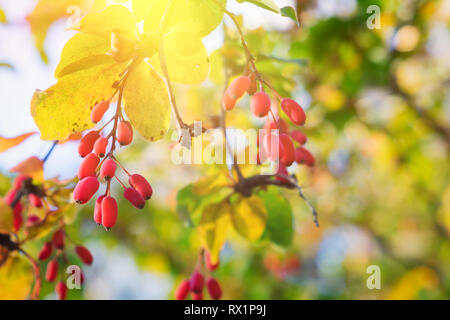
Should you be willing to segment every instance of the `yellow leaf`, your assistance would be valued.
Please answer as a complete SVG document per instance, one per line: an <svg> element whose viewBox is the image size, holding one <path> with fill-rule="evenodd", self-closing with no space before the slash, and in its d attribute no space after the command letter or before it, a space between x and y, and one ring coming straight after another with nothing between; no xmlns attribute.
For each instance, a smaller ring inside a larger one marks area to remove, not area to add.
<svg viewBox="0 0 450 320"><path fill-rule="evenodd" d="M267 222L267 211L262 200L258 197L254 195L248 198L240 197L232 206L231 217L235 230L244 237L251 241L259 239L263 233Z"/></svg>
<svg viewBox="0 0 450 320"><path fill-rule="evenodd" d="M19 136L13 138L9 138L1 137L0 135L0 153L5 151L13 147L18 145L24 141L29 137L35 134L37 132L31 132L29 133L23 134Z"/></svg>
<svg viewBox="0 0 450 320"><path fill-rule="evenodd" d="M31 113L35 122L40 130L42 140L63 140L69 137L72 133L84 131L94 126L90 118L90 114L93 107L100 101L109 99L115 90L112 86L114 82L119 80L119 74L125 70L127 64L118 64L110 65L106 64L77 72L66 76L59 79L57 84L44 91L37 90L34 95L31 102Z"/></svg>
<svg viewBox="0 0 450 320"><path fill-rule="evenodd" d="M217 191L219 189L226 187L230 185L230 181L229 181L227 176L221 172L210 176L201 177L197 182L193 184L193 193L199 195L207 195Z"/></svg>
<svg viewBox="0 0 450 320"><path fill-rule="evenodd" d="M170 124L171 110L166 87L163 81L160 77L146 62L143 61L131 70L125 86L123 98L124 98L125 111L132 124L141 135L148 140L153 141L160 140L166 133Z"/></svg>
<svg viewBox="0 0 450 320"><path fill-rule="evenodd" d="M0 23L6 23L7 21L5 12L0 8Z"/></svg>
<svg viewBox="0 0 450 320"><path fill-rule="evenodd" d="M224 11L211 0L174 0L165 21L165 30L169 31L175 27L203 36L207 35L219 25L223 18ZM137 18L137 20L141 20L145 18L145 32L158 32L162 18L169 4L173 0L156 0L152 1L144 0L133 0L133 11ZM224 8L226 4L226 0L217 0Z"/></svg>
<svg viewBox="0 0 450 320"><path fill-rule="evenodd" d="M105 55L110 48L110 41L102 37L90 34L78 33L68 41L65 45L61 55L60 61L55 71L55 77L59 78L71 73L105 63L114 63L112 56Z"/></svg>
<svg viewBox="0 0 450 320"><path fill-rule="evenodd" d="M44 180L43 171L43 161L40 159L34 156L32 156L23 161L11 169L10 170L11 172L16 173L20 175L24 175L32 177L35 182L41 182Z"/></svg>
<svg viewBox="0 0 450 320"><path fill-rule="evenodd" d="M204 210L198 227L199 234L205 247L210 251L212 263L216 262L219 256L220 251L224 244L231 225L230 218L231 207L227 201L208 205Z"/></svg>
<svg viewBox="0 0 450 320"><path fill-rule="evenodd" d="M110 39L113 30L118 30L122 36L131 40L137 39L137 30L136 21L130 11L125 6L119 5L111 5L101 12L95 13L91 13L82 18L82 19L70 28L78 31L95 35Z"/></svg>
<svg viewBox="0 0 450 320"><path fill-rule="evenodd" d="M0 199L0 233L7 233L11 232L13 224L13 212L9 205L1 198Z"/></svg>
<svg viewBox="0 0 450 320"><path fill-rule="evenodd" d="M202 42L201 37L193 33L185 32L172 32L164 35L164 53L169 74L170 79L171 81L185 84L201 84L206 78L209 71L209 62L206 49ZM155 55L150 61L156 70L161 73L160 62L159 55Z"/></svg>
<svg viewBox="0 0 450 320"><path fill-rule="evenodd" d="M425 288L429 289L436 288L439 284L439 278L435 271L430 268L424 266L420 266L415 268L404 275L397 282L393 287L389 296L388 295L388 299L393 300L406 300L417 299L419 294L420 290Z"/></svg>
<svg viewBox="0 0 450 320"><path fill-rule="evenodd" d="M5 264L0 269L0 300L22 300L27 298L30 292L34 278L33 269L30 263L22 256L15 252L9 255L9 257Z"/></svg>

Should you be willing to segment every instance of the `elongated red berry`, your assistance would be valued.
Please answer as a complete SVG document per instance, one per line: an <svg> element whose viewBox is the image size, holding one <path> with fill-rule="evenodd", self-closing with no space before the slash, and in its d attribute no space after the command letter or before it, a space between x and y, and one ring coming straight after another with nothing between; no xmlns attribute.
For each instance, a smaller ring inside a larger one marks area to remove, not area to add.
<svg viewBox="0 0 450 320"><path fill-rule="evenodd" d="M52 282L56 279L58 271L59 265L57 260L55 259L53 260L52 260L47 264L46 273L46 279L48 282Z"/></svg>
<svg viewBox="0 0 450 320"><path fill-rule="evenodd" d="M266 134L263 140L263 145L264 151L267 157L274 161L279 159L280 151L279 135L275 133L268 133L270 134Z"/></svg>
<svg viewBox="0 0 450 320"><path fill-rule="evenodd" d="M261 91L253 95L250 106L253 114L258 117L263 117L267 115L270 109L271 103L270 97L264 92Z"/></svg>
<svg viewBox="0 0 450 320"><path fill-rule="evenodd" d="M206 251L205 256L205 264L208 270L213 271L217 269L220 263L220 262L219 258L215 264L212 264L211 259L211 255L209 251Z"/></svg>
<svg viewBox="0 0 450 320"><path fill-rule="evenodd" d="M151 186L149 182L142 176L138 174L134 174L130 176L129 181L130 185L139 192L144 199L147 200L151 198L153 191Z"/></svg>
<svg viewBox="0 0 450 320"><path fill-rule="evenodd" d="M314 166L315 162L315 158L314 157L308 150L303 147L300 147L296 149L295 154L296 162L300 164L304 164L303 163L310 167Z"/></svg>
<svg viewBox="0 0 450 320"><path fill-rule="evenodd" d="M31 177L24 175L20 175L16 177L13 184L13 189L19 189L23 187L23 183L27 180L32 179Z"/></svg>
<svg viewBox="0 0 450 320"><path fill-rule="evenodd" d="M96 169L100 161L99 157L95 154L91 153L85 157L82 162L79 168L78 173L77 175L79 179L83 179L87 177L94 176L95 176Z"/></svg>
<svg viewBox="0 0 450 320"><path fill-rule="evenodd" d="M143 209L145 205L145 200L142 196L136 189L132 188L128 188L124 190L124 198L128 200L133 206L139 209Z"/></svg>
<svg viewBox="0 0 450 320"><path fill-rule="evenodd" d="M94 123L96 123L100 122L104 115L107 110L108 110L109 106L109 102L105 101L102 101L97 104L94 107L91 112L91 121Z"/></svg>
<svg viewBox="0 0 450 320"><path fill-rule="evenodd" d="M192 300L203 300L203 292L199 292L199 293L192 292L191 294Z"/></svg>
<svg viewBox="0 0 450 320"><path fill-rule="evenodd" d="M53 235L52 238L52 242L55 247L55 248L62 249L64 246L64 239L65 235L63 230L62 229L58 229Z"/></svg>
<svg viewBox="0 0 450 320"><path fill-rule="evenodd" d="M183 280L178 286L175 292L175 299L178 300L185 300L187 297L189 293L190 288L190 284L189 280Z"/></svg>
<svg viewBox="0 0 450 320"><path fill-rule="evenodd" d="M248 89L250 85L250 81L249 77L245 76L239 76L238 78L234 79L230 85L227 90L230 97L230 98L234 99L238 99L244 95L244 94Z"/></svg>
<svg viewBox="0 0 450 320"><path fill-rule="evenodd" d="M95 204L94 213L94 220L97 224L101 225L102 223L102 218L101 203L103 199L105 196L103 195L98 198L97 199Z"/></svg>
<svg viewBox="0 0 450 320"><path fill-rule="evenodd" d="M222 99L222 104L223 108L230 111L231 110L234 108L237 100L230 97L230 96L228 93L228 91L226 91Z"/></svg>
<svg viewBox="0 0 450 320"><path fill-rule="evenodd" d="M304 124L306 119L306 115L304 111L298 103L291 99L286 98L281 101L281 107L284 112L294 124L298 125L302 125Z"/></svg>
<svg viewBox="0 0 450 320"><path fill-rule="evenodd" d="M102 200L101 206L102 214L102 223L105 228L108 229L112 228L116 223L117 219L118 212L118 208L116 200L113 197L107 196Z"/></svg>
<svg viewBox="0 0 450 320"><path fill-rule="evenodd" d="M41 198L36 195L32 193L30 194L29 194L28 198L31 205L36 208L41 208L43 204Z"/></svg>
<svg viewBox="0 0 450 320"><path fill-rule="evenodd" d="M83 157L87 156L88 154L92 152L94 144L96 141L100 136L99 132L97 131L90 131L81 139L79 144L78 147L78 151L80 156Z"/></svg>
<svg viewBox="0 0 450 320"><path fill-rule="evenodd" d="M289 183L289 180L281 176L289 176L289 173L286 167L280 163L278 169L277 173L275 177L275 178L281 182L286 184Z"/></svg>
<svg viewBox="0 0 450 320"><path fill-rule="evenodd" d="M4 200L8 205L12 205L13 203L16 199L17 196L18 198L19 189L10 189L5 196ZM23 207L22 206L21 201L17 202L14 209L17 207ZM18 209L18 211L21 211L19 208Z"/></svg>
<svg viewBox="0 0 450 320"><path fill-rule="evenodd" d="M101 167L100 172L100 177L108 181L114 177L117 166L116 162L115 161L111 159L106 159L108 160L105 160Z"/></svg>
<svg viewBox="0 0 450 320"><path fill-rule="evenodd" d="M56 292L59 300L65 300L67 296L67 293L68 289L64 281L61 281L57 283L55 289Z"/></svg>
<svg viewBox="0 0 450 320"><path fill-rule="evenodd" d="M32 214L27 217L26 226L27 227L31 227L41 222L41 219L37 216Z"/></svg>
<svg viewBox="0 0 450 320"><path fill-rule="evenodd" d="M302 145L306 143L307 142L307 138L306 135L299 131L292 131L290 134L292 138L300 144Z"/></svg>
<svg viewBox="0 0 450 320"><path fill-rule="evenodd" d="M79 181L74 190L73 195L74 200L79 204L84 204L88 202L97 191L98 190L100 185L97 178L95 177L88 177Z"/></svg>
<svg viewBox="0 0 450 320"><path fill-rule="evenodd" d="M207 281L206 285L208 290L208 292L211 298L215 300L219 300L221 298L222 294L222 290L220 285L216 279L212 277L210 277Z"/></svg>
<svg viewBox="0 0 450 320"><path fill-rule="evenodd" d="M23 210L23 206L21 202L18 202L14 208L13 211L13 231L17 233L21 228L23 223L23 218L22 214Z"/></svg>
<svg viewBox="0 0 450 320"><path fill-rule="evenodd" d="M99 137L101 138L97 139L94 145L94 152L97 156L101 158L105 156L107 147L108 145L108 139L104 137Z"/></svg>
<svg viewBox="0 0 450 320"><path fill-rule="evenodd" d="M190 290L195 293L201 293L203 289L204 283L204 278L202 274L200 272L196 271L192 274L190 281Z"/></svg>
<svg viewBox="0 0 450 320"><path fill-rule="evenodd" d="M118 124L117 129L117 141L123 146L128 145L132 142L133 138L133 129L129 121L122 121Z"/></svg>
<svg viewBox="0 0 450 320"><path fill-rule="evenodd" d="M279 138L280 140L280 163L286 166L290 166L295 160L295 148L293 143L291 139L288 135L284 134L281 134Z"/></svg>
<svg viewBox="0 0 450 320"><path fill-rule="evenodd" d="M40 252L38 256L38 259L42 261L47 259L51 256L52 250L52 246L53 248L52 242L49 241L45 243Z"/></svg>
<svg viewBox="0 0 450 320"><path fill-rule="evenodd" d="M79 245L75 247L75 249L76 253L82 262L87 265L91 265L93 262L93 257L91 253L86 247Z"/></svg>

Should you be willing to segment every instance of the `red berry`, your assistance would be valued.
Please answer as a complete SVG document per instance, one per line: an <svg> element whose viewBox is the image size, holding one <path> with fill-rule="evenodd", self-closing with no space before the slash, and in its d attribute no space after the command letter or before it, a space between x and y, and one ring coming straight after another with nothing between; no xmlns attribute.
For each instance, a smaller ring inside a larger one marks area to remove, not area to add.
<svg viewBox="0 0 450 320"><path fill-rule="evenodd" d="M211 255L209 251L206 251L205 256L205 264L208 270L213 271L217 269L220 263L220 262L219 258L215 264L212 264L211 259Z"/></svg>
<svg viewBox="0 0 450 320"><path fill-rule="evenodd" d="M286 166L290 166L295 160L295 148L293 143L291 139L288 135L282 133L279 137L280 141L280 163Z"/></svg>
<svg viewBox="0 0 450 320"><path fill-rule="evenodd" d="M192 292L191 297L192 295L192 300L203 300L203 293L201 292L198 293Z"/></svg>
<svg viewBox="0 0 450 320"><path fill-rule="evenodd" d="M87 265L91 265L93 262L93 257L91 253L86 247L79 245L75 247L75 250L78 256L82 261L83 263Z"/></svg>
<svg viewBox="0 0 450 320"><path fill-rule="evenodd" d="M299 131L292 131L290 134L292 138L300 144L302 145L306 143L307 139L306 135Z"/></svg>
<svg viewBox="0 0 450 320"><path fill-rule="evenodd" d="M21 189L23 186L23 182L27 180L32 179L31 177L24 175L20 175L16 177L13 184L13 189Z"/></svg>
<svg viewBox="0 0 450 320"><path fill-rule="evenodd" d="M289 175L288 171L286 167L280 163L278 169L277 173L275 178L281 182L287 184L291 182L287 179L280 176L281 175L285 176L289 176Z"/></svg>
<svg viewBox="0 0 450 320"><path fill-rule="evenodd" d="M147 200L151 198L153 191L151 186L147 180L142 176L138 174L134 174L130 176L129 181L130 185L139 192L144 199Z"/></svg>
<svg viewBox="0 0 450 320"><path fill-rule="evenodd" d="M109 180L113 178L114 177L117 166L116 162L115 161L111 159L108 159L104 161L100 170L100 175L102 179Z"/></svg>
<svg viewBox="0 0 450 320"><path fill-rule="evenodd" d="M263 146L265 154L272 160L274 161L278 159L279 158L280 150L279 136L275 133L270 133L266 134L263 140Z"/></svg>
<svg viewBox="0 0 450 320"><path fill-rule="evenodd" d="M231 110L233 109L235 105L237 100L230 97L229 93L228 95L228 90L227 90L224 95L222 99L222 106L227 110Z"/></svg>
<svg viewBox="0 0 450 320"><path fill-rule="evenodd" d="M298 103L291 99L286 98L281 101L281 107L282 109L292 122L297 125L303 125L306 119L306 116L304 111Z"/></svg>
<svg viewBox="0 0 450 320"><path fill-rule="evenodd" d="M65 300L66 298L68 289L66 285L63 281L61 281L56 284L55 290L58 296L58 299L61 300Z"/></svg>
<svg viewBox="0 0 450 320"><path fill-rule="evenodd" d="M13 211L13 231L17 233L20 229L22 226L23 222L23 218L22 214L23 210L23 206L21 202L18 202L14 208Z"/></svg>
<svg viewBox="0 0 450 320"><path fill-rule="evenodd" d="M102 200L101 206L102 216L102 223L105 228L108 229L112 228L116 223L117 219L118 211L117 203L115 199L113 197L107 196Z"/></svg>
<svg viewBox="0 0 450 320"><path fill-rule="evenodd" d="M42 203L41 198L34 194L32 192L28 197L31 205L36 208L41 208L43 204Z"/></svg>
<svg viewBox="0 0 450 320"><path fill-rule="evenodd" d="M123 146L128 145L132 142L133 138L133 130L131 124L127 121L123 121L118 124L117 129L117 141Z"/></svg>
<svg viewBox="0 0 450 320"><path fill-rule="evenodd" d="M94 213L94 220L98 225L102 224L102 218L101 203L103 199L105 196L103 195L98 198L97 199L95 204Z"/></svg>
<svg viewBox="0 0 450 320"><path fill-rule="evenodd" d="M220 285L216 279L211 277L207 280L207 284L206 284L209 294L212 299L217 300L221 298L222 294L222 290Z"/></svg>
<svg viewBox="0 0 450 320"><path fill-rule="evenodd" d="M263 117L267 115L270 109L271 103L270 97L264 92L261 91L253 95L250 106L253 114L258 117Z"/></svg>
<svg viewBox="0 0 450 320"><path fill-rule="evenodd" d="M74 190L73 195L74 200L79 204L84 204L88 202L97 191L98 190L100 185L96 177L91 176L83 179L79 181Z"/></svg>
<svg viewBox="0 0 450 320"><path fill-rule="evenodd" d="M58 229L53 235L52 240L53 244L56 248L60 249L64 248L64 239L65 235L63 230L62 229Z"/></svg>
<svg viewBox="0 0 450 320"><path fill-rule="evenodd" d="M106 153L106 151L108 144L108 139L104 137L100 137L95 143L93 149L95 154L99 157L104 157Z"/></svg>
<svg viewBox="0 0 450 320"><path fill-rule="evenodd" d="M58 271L59 265L57 260L55 259L53 260L52 260L47 264L46 273L46 279L48 282L52 282L56 279Z"/></svg>
<svg viewBox="0 0 450 320"><path fill-rule="evenodd" d="M249 77L245 76L241 76L235 79L234 79L230 85L227 90L230 97L231 98L236 100L243 96L244 93L249 89L250 83L251 82Z"/></svg>
<svg viewBox="0 0 450 320"><path fill-rule="evenodd" d="M142 196L136 189L132 188L128 188L124 190L124 198L128 200L133 206L139 209L143 209L145 205L145 200Z"/></svg>
<svg viewBox="0 0 450 320"><path fill-rule="evenodd" d="M95 173L98 165L100 161L99 157L93 153L90 153L89 155L84 158L79 168L78 173L77 175L80 180L86 178L86 177L95 176Z"/></svg>
<svg viewBox="0 0 450 320"><path fill-rule="evenodd" d="M78 148L79 156L84 157L90 153L92 152L94 144L96 141L100 136L99 132L97 131L90 131L81 139Z"/></svg>
<svg viewBox="0 0 450 320"><path fill-rule="evenodd" d="M38 216L34 215L29 215L27 218L26 227L31 227L41 222L41 220Z"/></svg>
<svg viewBox="0 0 450 320"><path fill-rule="evenodd" d="M310 167L314 166L315 162L315 159L313 155L306 149L302 147L300 147L296 149L295 154L295 161L300 164L304 164L303 163Z"/></svg>
<svg viewBox="0 0 450 320"><path fill-rule="evenodd" d="M38 259L42 261L47 259L51 256L52 250L52 242L49 241L45 243L40 252L38 256Z"/></svg>
<svg viewBox="0 0 450 320"><path fill-rule="evenodd" d="M190 286L189 280L183 280L178 286L175 292L175 299L178 300L184 300L186 299L189 292Z"/></svg>
<svg viewBox="0 0 450 320"><path fill-rule="evenodd" d="M5 201L8 205L12 205L18 194L19 190L17 189L12 189L10 190L9 190L7 194L6 194L4 199ZM20 201L15 205L15 208L21 206Z"/></svg>
<svg viewBox="0 0 450 320"><path fill-rule="evenodd" d="M109 102L105 101L102 101L97 104L94 107L91 112L91 121L94 123L96 123L100 122L104 115L107 110L108 110L109 106Z"/></svg>
<svg viewBox="0 0 450 320"><path fill-rule="evenodd" d="M192 274L190 281L190 290L195 293L197 293L197 294L202 292L204 284L204 278L202 274L200 272L196 271Z"/></svg>

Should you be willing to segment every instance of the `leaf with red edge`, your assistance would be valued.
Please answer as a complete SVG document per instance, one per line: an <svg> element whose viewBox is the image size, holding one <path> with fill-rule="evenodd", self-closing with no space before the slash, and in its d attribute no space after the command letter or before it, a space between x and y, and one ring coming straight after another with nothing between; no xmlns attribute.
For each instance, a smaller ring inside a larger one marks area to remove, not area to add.
<svg viewBox="0 0 450 320"><path fill-rule="evenodd" d="M34 181L41 182L43 181L43 161L35 156L31 156L33 157L28 158L17 165L11 169L10 168L10 172L17 173L22 175L26 175L32 177Z"/></svg>

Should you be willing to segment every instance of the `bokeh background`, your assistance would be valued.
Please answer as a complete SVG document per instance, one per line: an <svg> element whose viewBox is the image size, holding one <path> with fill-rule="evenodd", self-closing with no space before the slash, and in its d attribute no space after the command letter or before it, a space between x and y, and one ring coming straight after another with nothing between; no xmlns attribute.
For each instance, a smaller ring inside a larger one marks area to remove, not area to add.
<svg viewBox="0 0 450 320"><path fill-rule="evenodd" d="M309 138L307 145L317 157L315 169L294 166L290 171L297 174L306 194L318 210L321 227L316 228L306 205L293 191L285 191L293 206L296 232L292 246L284 249L264 241L250 244L234 234L221 253L222 262L216 276L224 286L224 299L450 299L450 185L449 181L450 113L450 1L348 0L274 0L279 6L296 5L301 24L298 28L292 21L249 4L242 4L229 0L228 10L241 15L245 34L251 50L258 59L257 66L283 95L292 95L307 111L308 119L305 130ZM94 252L94 266L84 269L86 280L83 290L72 290L68 297L74 299L172 299L174 286L194 269L200 244L195 230L186 226L175 211L177 190L197 179L206 170L199 166L174 165L170 160L170 133L165 140L149 144L138 137L132 146L121 151L118 157L130 171L140 171L151 180L155 193L145 212L138 212L122 200L118 226L109 232L97 227L91 219L92 207L83 208L67 231L74 240L83 242ZM6 17L0 25L0 116L0 136L11 137L37 129L28 109L34 89L45 89L55 82L53 73L65 42L73 35L63 18L51 24L42 47L36 42L26 18L38 2L31 0L0 0L0 8ZM212 67L209 80L200 87L177 86L177 97L187 120L204 119L218 113L223 85L221 55L237 60L236 73L244 59L235 28L226 18L223 24L203 40L211 55ZM43 156L52 145L34 136L21 145L0 155L0 196L8 191L12 175L7 170L31 155ZM45 177L73 178L80 162L74 142L58 146L45 166ZM229 124L244 129L263 125L249 113L249 99L242 99ZM381 290L368 290L366 268L375 264L381 269ZM366 24L371 14L366 11L371 4L380 7L380 28L370 29ZM42 298L54 298L53 286L43 285ZM28 249L38 253L39 243Z"/></svg>

